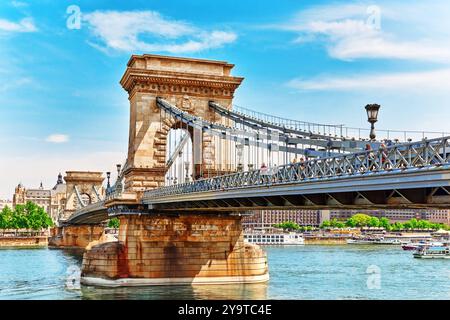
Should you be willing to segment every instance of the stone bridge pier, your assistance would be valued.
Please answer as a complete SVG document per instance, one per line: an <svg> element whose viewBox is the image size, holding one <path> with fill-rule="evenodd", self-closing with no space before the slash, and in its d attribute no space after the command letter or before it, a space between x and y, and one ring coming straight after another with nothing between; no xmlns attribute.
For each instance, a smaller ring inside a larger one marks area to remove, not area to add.
<svg viewBox="0 0 450 320"><path fill-rule="evenodd" d="M90 285L118 286L201 284L243 283L263 282L268 280L268 269L266 253L256 245L244 243L240 216L212 214L208 215L182 214L178 216L168 215L140 216L136 215L122 216L120 220L119 241L104 243L93 247L85 252L83 259L82 274L82 283Z"/></svg>
<svg viewBox="0 0 450 320"><path fill-rule="evenodd" d="M179 212L175 214L152 211L142 205L142 191L163 186L166 170L166 143L168 131L176 126L177 120L160 110L155 100L160 96L184 111L210 121L226 124L227 120L222 118L209 108L209 101L215 101L230 109L234 92L244 78L230 76L233 65L226 62L150 55L132 56L120 83L129 94L130 108L130 122L127 164L124 170L125 191L114 199L109 199L105 204L109 211L120 217L119 241L93 245L84 253L81 282L85 284L111 286L240 283L265 282L269 279L266 253L256 245L244 243L241 217L226 212L206 213ZM194 173L201 175L202 168L214 168L217 163L212 139L200 130L192 134Z"/></svg>

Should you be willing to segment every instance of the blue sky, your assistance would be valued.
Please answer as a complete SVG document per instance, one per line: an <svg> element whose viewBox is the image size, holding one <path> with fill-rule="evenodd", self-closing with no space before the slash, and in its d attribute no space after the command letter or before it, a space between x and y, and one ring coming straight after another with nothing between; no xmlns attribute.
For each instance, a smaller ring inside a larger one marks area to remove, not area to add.
<svg viewBox="0 0 450 320"><path fill-rule="evenodd" d="M235 104L260 111L301 120L328 123L342 123L350 126L367 127L363 106L368 103L380 103L382 107L377 128L449 131L450 65L450 6L444 1L275 1L160 1L154 0L106 1L85 1L18 0L0 2L0 139L0 198L11 198L14 186L20 181L28 187L37 186L41 180L46 187L53 186L59 171L74 170L114 170L114 164L125 160L128 135L128 97L118 83L131 54L149 53L224 60L235 64L234 75L246 77L235 98ZM79 6L81 26L74 29L73 11L67 12L68 6Z"/></svg>

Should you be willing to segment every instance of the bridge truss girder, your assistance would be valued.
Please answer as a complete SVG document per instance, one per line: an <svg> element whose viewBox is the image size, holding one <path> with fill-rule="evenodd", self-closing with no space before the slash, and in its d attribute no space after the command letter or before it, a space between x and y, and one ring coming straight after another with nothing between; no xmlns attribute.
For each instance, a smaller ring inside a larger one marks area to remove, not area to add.
<svg viewBox="0 0 450 320"><path fill-rule="evenodd" d="M150 210L164 211L183 210L189 211L196 210L211 210L242 211L260 209L291 209L295 208L310 209L361 209L384 208L450 208L450 168L443 170L426 170L396 174L392 173L354 178L342 178L325 181L306 182L295 184L268 185L258 187L233 189L162 196L154 199L144 198L143 202L149 205Z"/></svg>

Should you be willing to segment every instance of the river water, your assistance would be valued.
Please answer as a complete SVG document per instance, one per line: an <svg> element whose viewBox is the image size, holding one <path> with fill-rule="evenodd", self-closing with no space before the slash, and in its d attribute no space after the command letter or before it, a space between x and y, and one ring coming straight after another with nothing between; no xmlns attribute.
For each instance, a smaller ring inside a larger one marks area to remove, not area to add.
<svg viewBox="0 0 450 320"><path fill-rule="evenodd" d="M413 258L412 253L395 246L328 246L308 245L285 247L265 247L269 257L270 279L267 284L204 286L175 286L128 288L102 288L79 286L79 270L83 254L79 250L41 249L0 249L0 299L434 299L450 299L450 259L423 260Z"/></svg>

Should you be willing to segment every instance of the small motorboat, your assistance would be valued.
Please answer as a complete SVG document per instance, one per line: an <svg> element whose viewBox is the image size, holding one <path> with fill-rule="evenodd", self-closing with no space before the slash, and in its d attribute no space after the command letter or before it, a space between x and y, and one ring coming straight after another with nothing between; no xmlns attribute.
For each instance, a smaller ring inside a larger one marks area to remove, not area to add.
<svg viewBox="0 0 450 320"><path fill-rule="evenodd" d="M402 246L402 249L406 251L412 251L417 250L422 247L424 246L441 247L445 245L441 242L420 242L416 243L414 242L410 242Z"/></svg>
<svg viewBox="0 0 450 320"><path fill-rule="evenodd" d="M406 251L413 251L418 249L419 248L419 244L416 244L410 243L408 244L402 245L402 249Z"/></svg>

